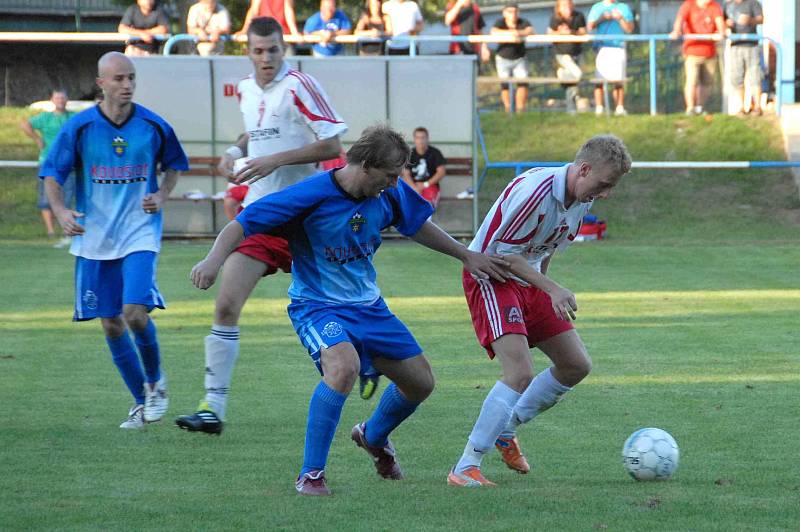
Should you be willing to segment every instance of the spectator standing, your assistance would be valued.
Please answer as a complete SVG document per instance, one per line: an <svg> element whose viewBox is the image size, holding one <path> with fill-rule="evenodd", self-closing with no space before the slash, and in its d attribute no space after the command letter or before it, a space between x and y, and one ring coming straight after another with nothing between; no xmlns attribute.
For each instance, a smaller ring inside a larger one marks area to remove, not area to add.
<svg viewBox="0 0 800 532"><path fill-rule="evenodd" d="M761 108L761 84L763 75L757 41L732 41L730 51L730 76L731 82L737 92L741 106L737 114L743 117L746 113L745 108L749 107L745 101L745 81L750 90L750 95L754 102L750 108L754 115L762 116L763 112ZM732 34L754 34L757 30L757 26L763 23L763 12L760 3L756 0L729 0L725 7L726 24Z"/></svg>
<svg viewBox="0 0 800 532"><path fill-rule="evenodd" d="M161 7L155 7L155 0L137 0L135 4L128 7L123 16L118 27L118 32L139 38L141 41L127 43L124 55L135 56L146 56L158 52L159 45L154 36L168 34L169 19Z"/></svg>
<svg viewBox="0 0 800 532"><path fill-rule="evenodd" d="M38 162L40 168L46 159L52 145L62 127L75 113L66 110L68 99L67 91L63 89L54 89L51 93L51 102L54 107L53 111L39 113L20 124L22 131L29 137L35 141L40 151ZM55 238L53 214L45 193L43 180L38 180L37 206L40 211L49 238ZM64 203L71 210L74 196L75 182L75 175L72 171L63 185ZM71 238L65 235L54 247L64 247L70 244Z"/></svg>
<svg viewBox="0 0 800 532"><path fill-rule="evenodd" d="M624 41L605 40L595 42L595 47L597 51L596 64L596 77L614 85L613 92L613 98L615 106L615 115L627 115L624 105L624 84L626 77L626 65L627 61L625 45ZM588 16L587 29L599 35L612 35L633 33L634 25L633 14L630 8L625 4L616 0L601 0L593 5ZM594 92L597 115L605 111L603 103L604 89L602 84L596 84Z"/></svg>
<svg viewBox="0 0 800 532"><path fill-rule="evenodd" d="M250 6L246 14L242 28L234 35L241 36L246 36L252 19L260 17L269 17L275 19L280 23L284 35L300 36L300 33L297 27L294 0L251 0ZM283 55L291 55L291 49L289 46Z"/></svg>
<svg viewBox="0 0 800 532"><path fill-rule="evenodd" d="M450 0L447 5L445 10L444 23L450 27L451 35L457 36L480 35L486 25L479 8L478 5L471 0ZM488 48L482 44L474 44L467 42L451 42L449 49L451 54L480 54L481 59L485 61L488 60Z"/></svg>
<svg viewBox="0 0 800 532"><path fill-rule="evenodd" d="M420 33L425 25L418 5L414 0L389 0L382 5L383 13L386 17L387 27L387 33L394 37L399 37L416 35ZM387 51L388 55L409 55L410 51L410 45L408 41L404 40L391 40L387 42Z"/></svg>
<svg viewBox="0 0 800 532"><path fill-rule="evenodd" d="M517 3L509 3L502 9L502 17L496 21L490 31L491 35L500 35L509 36L519 39L515 42L506 42L498 45L495 60L496 70L500 78L528 78L529 70L524 38L535 33L529 21L519 17L519 9ZM507 113L511 111L511 97L515 98L515 112L521 112L525 109L528 93L528 84L517 84L515 95L510 95L510 84L504 82L501 86L501 100Z"/></svg>
<svg viewBox="0 0 800 532"><path fill-rule="evenodd" d="M197 36L199 41L196 46L198 54L202 56L219 55L224 52L224 44L220 38L230 33L230 15L226 8L215 0L200 0L189 8L187 19L187 30L189 34Z"/></svg>
<svg viewBox="0 0 800 532"><path fill-rule="evenodd" d="M570 82L564 85L566 92L566 99L567 111L573 115L576 111L576 103L578 96L578 83L582 77L582 72L579 64L579 60L582 49L581 43L556 43L554 47L556 52L555 59L557 66L557 78ZM548 26L548 34L555 35L586 35L586 22L584 16L581 12L574 10L573 0L558 0Z"/></svg>
<svg viewBox="0 0 800 532"><path fill-rule="evenodd" d="M320 10L307 19L304 28L304 35L315 35L321 37L321 42L313 44L312 48L314 57L327 57L341 54L344 46L334 41L337 36L350 34L352 26L350 20L344 12L336 7L336 0L320 0Z"/></svg>
<svg viewBox="0 0 800 532"><path fill-rule="evenodd" d="M716 69L716 41L686 39L683 43L682 49L685 61L685 78L684 95L687 115L696 114L701 114L713 82ZM723 8L714 0L686 0L679 9L670 37L674 40L683 34L724 34Z"/></svg>
<svg viewBox="0 0 800 532"><path fill-rule="evenodd" d="M363 37L383 38L386 34L390 33L386 18L382 12L382 0L367 0L360 18L357 23L354 34ZM359 43L357 46L359 55L364 56L376 56L383 55L384 51L384 41L379 42L373 42Z"/></svg>
<svg viewBox="0 0 800 532"><path fill-rule="evenodd" d="M440 194L440 187L439 183L446 173L445 165L446 161L440 150L429 145L429 131L424 127L417 127L413 133L413 138L415 149L411 151L409 160L403 171L403 179L436 209Z"/></svg>

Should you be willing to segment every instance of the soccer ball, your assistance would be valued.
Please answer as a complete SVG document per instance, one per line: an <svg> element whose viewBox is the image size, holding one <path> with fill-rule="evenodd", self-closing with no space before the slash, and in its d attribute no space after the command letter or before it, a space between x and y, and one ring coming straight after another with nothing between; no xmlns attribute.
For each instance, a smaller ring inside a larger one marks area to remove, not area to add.
<svg viewBox="0 0 800 532"><path fill-rule="evenodd" d="M632 478L640 481L653 480L667 480L678 467L679 459L679 451L677 443L671 435L662 429L654 428L643 428L636 431L625 441L622 452L624 468Z"/></svg>

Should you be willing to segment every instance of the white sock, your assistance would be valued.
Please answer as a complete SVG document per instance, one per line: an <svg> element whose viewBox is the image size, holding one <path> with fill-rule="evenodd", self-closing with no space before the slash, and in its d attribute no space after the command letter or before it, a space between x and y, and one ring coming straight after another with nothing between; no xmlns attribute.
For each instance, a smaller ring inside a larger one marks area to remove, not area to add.
<svg viewBox="0 0 800 532"><path fill-rule="evenodd" d="M220 419L224 419L228 393L234 366L239 353L239 326L228 326L213 324L210 336L205 337L205 356L206 360L205 377L206 401L211 409L215 412Z"/></svg>
<svg viewBox="0 0 800 532"><path fill-rule="evenodd" d="M521 395L501 381L497 381L486 397L463 454L455 468L458 473L470 466L480 466L483 456L493 448L498 435L508 423L514 407Z"/></svg>
<svg viewBox="0 0 800 532"><path fill-rule="evenodd" d="M518 426L531 420L539 414L555 405L570 388L558 382L552 374L552 366L537 375L522 394L515 406L511 418L501 436L508 438L513 437Z"/></svg>

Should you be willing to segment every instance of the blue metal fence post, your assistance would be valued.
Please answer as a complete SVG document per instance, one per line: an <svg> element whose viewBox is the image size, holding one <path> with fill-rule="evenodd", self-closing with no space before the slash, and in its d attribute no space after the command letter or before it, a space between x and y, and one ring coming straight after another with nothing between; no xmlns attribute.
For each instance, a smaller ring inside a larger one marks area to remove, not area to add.
<svg viewBox="0 0 800 532"><path fill-rule="evenodd" d="M649 41L649 71L650 93L650 115L654 117L657 113L657 80L656 57L656 43L655 38L651 37Z"/></svg>

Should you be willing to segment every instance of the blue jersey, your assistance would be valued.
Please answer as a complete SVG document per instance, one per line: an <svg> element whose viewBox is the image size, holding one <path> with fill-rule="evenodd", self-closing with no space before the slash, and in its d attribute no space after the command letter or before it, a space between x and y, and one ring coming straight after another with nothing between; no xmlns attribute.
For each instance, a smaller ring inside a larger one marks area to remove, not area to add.
<svg viewBox="0 0 800 532"><path fill-rule="evenodd" d="M235 219L243 226L246 237L259 232L283 237L288 240L293 255L292 272L293 281L289 289L289 295L293 302L313 301L329 304L370 304L378 300L380 295L372 260L381 243L381 230L393 225L403 236L415 235L433 212L431 205L403 181L399 181L397 188L386 189L379 197L355 199L342 189L335 180L331 170L310 177L281 191L266 196L249 205Z"/></svg>
<svg viewBox="0 0 800 532"><path fill-rule="evenodd" d="M130 117L120 125L116 125L102 113L98 105L71 118L62 128L40 170L40 178L53 177L62 185L71 171L76 169L76 210L85 216L77 220L84 226L85 233L72 239L71 254L96 260L114 260L138 251L159 251L162 232L162 213L146 214L141 206L145 195L158 191L157 173L167 169L188 171L188 160L171 127L160 117L142 106L134 104Z"/></svg>
<svg viewBox="0 0 800 532"><path fill-rule="evenodd" d="M618 20L614 19L602 19L603 15L607 12L609 13L618 10L623 20L627 22L633 21L633 14L630 8L626 4L619 2L608 3L603 0L594 4L590 10L587 22L599 22L593 33L600 35L605 35L624 34L625 32ZM593 46L596 49L603 47L612 47L625 48L625 41L610 40L594 41Z"/></svg>

